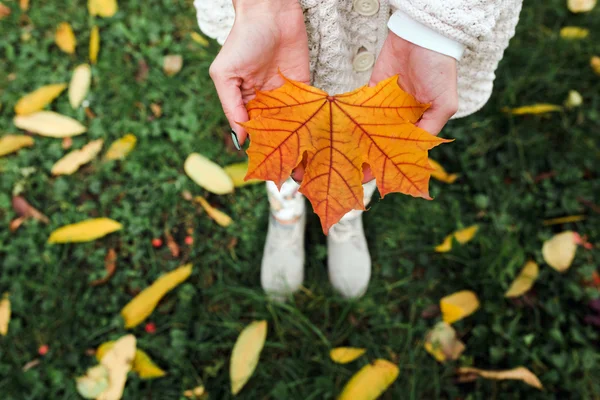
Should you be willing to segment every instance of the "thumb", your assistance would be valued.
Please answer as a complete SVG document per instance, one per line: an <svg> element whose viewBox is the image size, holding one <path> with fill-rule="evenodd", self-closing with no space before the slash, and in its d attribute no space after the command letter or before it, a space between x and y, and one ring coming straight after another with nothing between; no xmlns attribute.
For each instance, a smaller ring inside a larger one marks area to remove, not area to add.
<svg viewBox="0 0 600 400"><path fill-rule="evenodd" d="M222 80L217 77L213 77L213 79L223 110L232 130L234 131L237 137L239 144L243 145L247 137L247 132L239 123L247 122L249 120L248 113L242 98L240 87L241 83L241 79L238 78Z"/></svg>
<svg viewBox="0 0 600 400"><path fill-rule="evenodd" d="M423 115L421 119L417 124L417 126L434 135L438 135L447 122L456 112L458 108L458 99L456 98L442 99L433 103L432 107L427 110Z"/></svg>

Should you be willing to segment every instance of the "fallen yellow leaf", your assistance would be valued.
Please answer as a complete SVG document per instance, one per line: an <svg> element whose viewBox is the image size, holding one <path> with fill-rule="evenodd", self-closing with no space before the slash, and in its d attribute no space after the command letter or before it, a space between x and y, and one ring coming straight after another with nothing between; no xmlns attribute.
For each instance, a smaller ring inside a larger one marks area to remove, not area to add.
<svg viewBox="0 0 600 400"><path fill-rule="evenodd" d="M219 210L211 206L206 200L206 199L201 196L197 196L193 199L200 204L209 216L211 218L221 226L224 227L231 225L232 221L231 217Z"/></svg>
<svg viewBox="0 0 600 400"><path fill-rule="evenodd" d="M457 370L459 376L477 375L486 379L503 380L520 380L529 385L538 389L542 390L543 387L537 376L532 373L529 369L521 366L510 370L495 371L491 371L468 367L462 367Z"/></svg>
<svg viewBox="0 0 600 400"><path fill-rule="evenodd" d="M21 98L15 106L14 110L17 115L26 115L31 114L42 109L49 104L64 91L67 85L63 83L59 84L52 84L43 86Z"/></svg>
<svg viewBox="0 0 600 400"><path fill-rule="evenodd" d="M510 287L505 294L505 297L510 298L518 297L524 294L531 289L538 276L539 272L539 268L537 264L533 261L528 261L525 265L522 270L512 283Z"/></svg>
<svg viewBox="0 0 600 400"><path fill-rule="evenodd" d="M141 379L150 379L162 377L166 375L166 372L156 365L149 356L148 354L138 348L135 353L135 357L132 366L132 371L138 374ZM111 348L112 349L115 343L114 341L110 341L104 343L99 346L96 352L96 358L99 362Z"/></svg>
<svg viewBox="0 0 600 400"><path fill-rule="evenodd" d="M94 26L91 31L90 35L89 50L89 55L90 63L96 64L98 55L100 48L100 37L99 30L98 26Z"/></svg>
<svg viewBox="0 0 600 400"><path fill-rule="evenodd" d="M574 13L583 13L591 11L595 6L597 1L595 0L568 0L567 5L569 10Z"/></svg>
<svg viewBox="0 0 600 400"><path fill-rule="evenodd" d="M555 112L562 111L562 107L558 105L543 103L539 103L541 104L536 104L525 106L520 107L509 110L513 115L532 115L545 114L551 112Z"/></svg>
<svg viewBox="0 0 600 400"><path fill-rule="evenodd" d="M249 380L257 366L267 335L267 321L254 321L243 329L237 339L232 351L230 366L230 372L231 388L233 395L239 393L244 386Z"/></svg>
<svg viewBox="0 0 600 400"><path fill-rule="evenodd" d="M467 290L463 290L444 297L440 301L440 308L444 322L451 324L468 316L475 312L479 307L479 301L475 293Z"/></svg>
<svg viewBox="0 0 600 400"><path fill-rule="evenodd" d="M198 398L203 395L205 394L205 390L204 386L198 386L196 388L184 391L183 395L188 398Z"/></svg>
<svg viewBox="0 0 600 400"><path fill-rule="evenodd" d="M181 55L168 55L164 57L163 64L163 70L167 76L172 76L176 74L181 70L183 63L183 59Z"/></svg>
<svg viewBox="0 0 600 400"><path fill-rule="evenodd" d="M247 173L248 167L248 162L240 162L242 163L237 163L226 166L224 170L231 179L233 183L234 187L240 187L253 184L261 183L262 181L258 179L250 179L246 182L244 179Z"/></svg>
<svg viewBox="0 0 600 400"><path fill-rule="evenodd" d="M563 217L548 219L543 221L543 225L547 226L576 222L577 222L581 221L585 219L585 215L570 215L572 216L567 216Z"/></svg>
<svg viewBox="0 0 600 400"><path fill-rule="evenodd" d="M191 38L197 43L204 47L208 47L209 45L209 41L203 36L196 32L191 32L190 35Z"/></svg>
<svg viewBox="0 0 600 400"><path fill-rule="evenodd" d="M86 399L95 399L108 388L109 384L108 378L109 376L108 369L103 365L97 365L87 370L86 375L76 378L76 387L79 394Z"/></svg>
<svg viewBox="0 0 600 400"><path fill-rule="evenodd" d="M113 142L106 153L104 157L105 160L115 160L124 159L135 147L137 142L137 138L133 134L129 133L119 139Z"/></svg>
<svg viewBox="0 0 600 400"><path fill-rule="evenodd" d="M434 170L431 172L431 176L436 179L445 183L451 184L455 182L458 177L458 174L448 174L442 166L436 161L429 158L429 163Z"/></svg>
<svg viewBox="0 0 600 400"><path fill-rule="evenodd" d="M135 327L149 316L153 311L161 299L170 291L188 278L192 271L192 264L186 264L159 278L151 285L140 293L127 304L121 311L121 315L125 322L125 326L127 329Z"/></svg>
<svg viewBox="0 0 600 400"><path fill-rule="evenodd" d="M102 237L119 230L123 227L121 224L109 218L95 218L64 226L52 232L48 240L48 243L61 243L88 242Z"/></svg>
<svg viewBox="0 0 600 400"><path fill-rule="evenodd" d="M590 60L590 65L592 69L596 75L600 76L600 57L598 56L592 56Z"/></svg>
<svg viewBox="0 0 600 400"><path fill-rule="evenodd" d="M19 5L21 10L23 11L27 11L29 8L29 0L19 0Z"/></svg>
<svg viewBox="0 0 600 400"><path fill-rule="evenodd" d="M192 153L187 158L184 164L184 169L187 175L197 184L210 192L220 195L230 193L234 191L234 185L228 174L218 165L200 154Z"/></svg>
<svg viewBox="0 0 600 400"><path fill-rule="evenodd" d="M7 336L11 315L11 305L8 293L4 293L0 302L0 336Z"/></svg>
<svg viewBox="0 0 600 400"><path fill-rule="evenodd" d="M108 378L109 384L108 388L97 397L97 400L121 400L128 373L131 369L135 357L136 347L136 338L132 335L125 335L116 341L113 346L104 356L100 362L101 365L105 366L108 371Z"/></svg>
<svg viewBox="0 0 600 400"><path fill-rule="evenodd" d="M86 127L76 120L51 111L40 111L32 114L23 116L19 115L14 117L13 122L16 127L43 136L59 138L69 137L79 135L86 132Z"/></svg>
<svg viewBox="0 0 600 400"><path fill-rule="evenodd" d="M563 27L560 31L560 38L571 40L576 39L583 39L588 37L589 33L589 29L573 26Z"/></svg>
<svg viewBox="0 0 600 400"><path fill-rule="evenodd" d="M73 109L77 109L81 104L87 95L91 84L91 79L92 75L90 66L87 64L82 64L75 68L69 86L68 95L70 104Z"/></svg>
<svg viewBox="0 0 600 400"><path fill-rule="evenodd" d="M443 363L447 360L457 360L465 349L464 343L457 338L456 332L452 326L445 322L440 321L427 333L424 344L425 350L433 356L438 362Z"/></svg>
<svg viewBox="0 0 600 400"><path fill-rule="evenodd" d="M117 12L118 8L117 1L115 0L88 0L88 11L90 15L94 16L107 17L111 17Z"/></svg>
<svg viewBox="0 0 600 400"><path fill-rule="evenodd" d="M453 233L445 237L444 241L439 245L435 247L435 252L449 252L452 248L454 238L459 244L464 244L472 240L476 234L479 228L478 225L472 225L470 227L456 231Z"/></svg>
<svg viewBox="0 0 600 400"><path fill-rule="evenodd" d="M378 359L364 366L347 382L342 392L337 400L375 400L396 380L399 373L398 366L384 359Z"/></svg>
<svg viewBox="0 0 600 400"><path fill-rule="evenodd" d="M66 22L62 22L58 27L55 34L55 42L60 49L64 52L70 54L74 54L76 46L76 38L70 24Z"/></svg>
<svg viewBox="0 0 600 400"><path fill-rule="evenodd" d="M339 347L331 350L330 353L330 359L334 362L340 364L346 364L351 362L355 360L361 356L366 352L366 349L361 348L347 347Z"/></svg>
<svg viewBox="0 0 600 400"><path fill-rule="evenodd" d="M25 147L30 147L34 145L34 140L32 137L24 135L6 135L0 138L0 157L8 154L13 153Z"/></svg>
<svg viewBox="0 0 600 400"><path fill-rule="evenodd" d="M54 175L70 175L77 171L81 166L91 161L101 151L103 144L103 139L98 139L87 144L80 149L71 151L55 163L50 171Z"/></svg>
<svg viewBox="0 0 600 400"><path fill-rule="evenodd" d="M544 242L542 249L542 254L545 261L552 268L560 272L566 271L572 264L577 248L575 240L574 232L570 231L566 231L559 234L555 235L550 239Z"/></svg>

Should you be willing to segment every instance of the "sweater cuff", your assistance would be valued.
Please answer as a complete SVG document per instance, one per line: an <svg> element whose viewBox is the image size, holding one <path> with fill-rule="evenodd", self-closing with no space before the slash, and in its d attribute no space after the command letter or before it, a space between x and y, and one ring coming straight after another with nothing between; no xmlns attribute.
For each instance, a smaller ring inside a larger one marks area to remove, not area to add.
<svg viewBox="0 0 600 400"><path fill-rule="evenodd" d="M388 28L396 35L416 45L454 58L459 62L464 52L466 46L459 42L449 38L439 33L427 26L419 22L414 20L402 11L396 10L392 15L388 22Z"/></svg>

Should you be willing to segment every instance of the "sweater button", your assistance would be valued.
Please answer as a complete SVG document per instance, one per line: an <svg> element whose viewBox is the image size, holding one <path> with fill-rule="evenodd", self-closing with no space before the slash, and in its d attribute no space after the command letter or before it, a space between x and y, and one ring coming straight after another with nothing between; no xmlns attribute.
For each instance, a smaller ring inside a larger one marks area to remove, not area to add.
<svg viewBox="0 0 600 400"><path fill-rule="evenodd" d="M356 72L363 72L369 70L374 65L375 61L375 57L373 53L364 51L356 55L353 61L353 67Z"/></svg>
<svg viewBox="0 0 600 400"><path fill-rule="evenodd" d="M354 10L359 14L363 16L371 16L377 13L379 9L379 4L378 0L353 0L353 6Z"/></svg>

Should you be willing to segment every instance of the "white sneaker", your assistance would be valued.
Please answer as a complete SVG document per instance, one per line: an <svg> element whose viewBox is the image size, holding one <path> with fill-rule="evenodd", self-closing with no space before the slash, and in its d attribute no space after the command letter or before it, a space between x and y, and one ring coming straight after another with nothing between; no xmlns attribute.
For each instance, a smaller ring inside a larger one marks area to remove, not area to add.
<svg viewBox="0 0 600 400"><path fill-rule="evenodd" d="M357 217L349 219L343 219L335 225L331 227L327 238L328 246L328 256L329 278L333 286L340 294L346 298L360 298L366 291L370 280L371 272L371 259L366 240L363 228L362 219L362 215L358 215Z"/></svg>
<svg viewBox="0 0 600 400"><path fill-rule="evenodd" d="M297 192L298 185L293 181L284 183L280 193L272 182L267 183L267 189L271 206L271 213L261 268L261 285L270 298L277 301L284 301L290 295L299 289L303 282L305 257L304 246L304 239L306 220L304 201L304 196Z"/></svg>

